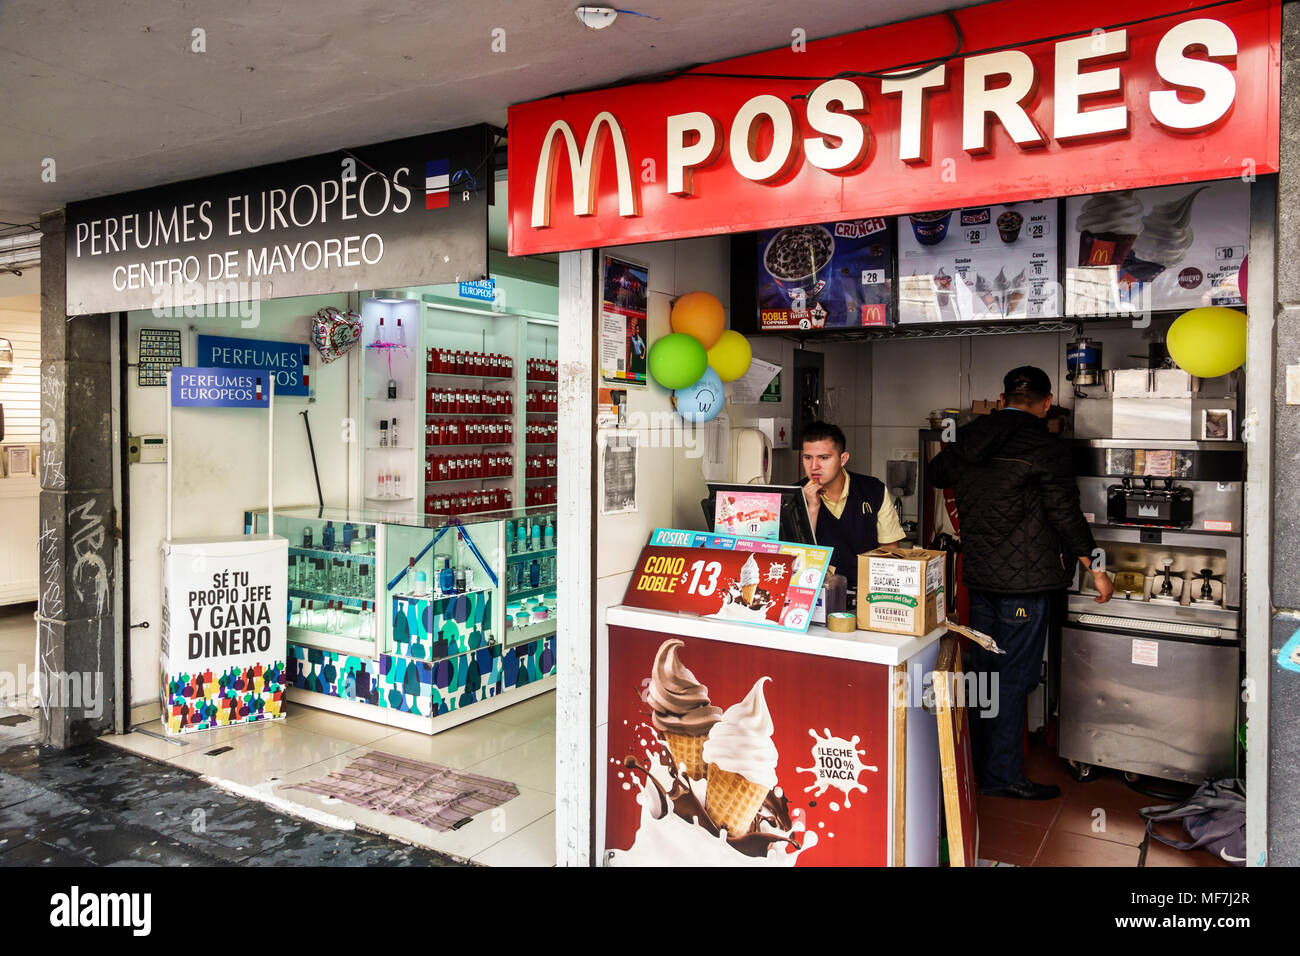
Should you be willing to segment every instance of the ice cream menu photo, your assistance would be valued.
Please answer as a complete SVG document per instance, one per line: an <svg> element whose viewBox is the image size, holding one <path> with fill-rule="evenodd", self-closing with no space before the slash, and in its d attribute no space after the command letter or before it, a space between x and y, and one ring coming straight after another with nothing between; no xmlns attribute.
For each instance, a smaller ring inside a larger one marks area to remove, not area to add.
<svg viewBox="0 0 1300 956"><path fill-rule="evenodd" d="M1051 318L1059 315L1058 286L1058 203L1053 199L912 214L898 218L899 323Z"/></svg>
<svg viewBox="0 0 1300 956"><path fill-rule="evenodd" d="M1072 197L1066 203L1066 285L1068 315L1092 315L1244 305L1236 279L1249 244L1249 185L1234 179L1205 184L1191 184Z"/></svg>
<svg viewBox="0 0 1300 956"><path fill-rule="evenodd" d="M629 606L691 614L805 632L825 576L831 549L730 535L658 528L640 555L623 602Z"/></svg>
<svg viewBox="0 0 1300 956"><path fill-rule="evenodd" d="M604 864L608 866L794 866L887 865L890 773L888 667L832 658L613 626L609 629L608 761L605 766L607 802Z"/></svg>
<svg viewBox="0 0 1300 956"><path fill-rule="evenodd" d="M789 227L757 233L759 328L763 331L880 326L889 324L894 227L892 219L876 218Z"/></svg>

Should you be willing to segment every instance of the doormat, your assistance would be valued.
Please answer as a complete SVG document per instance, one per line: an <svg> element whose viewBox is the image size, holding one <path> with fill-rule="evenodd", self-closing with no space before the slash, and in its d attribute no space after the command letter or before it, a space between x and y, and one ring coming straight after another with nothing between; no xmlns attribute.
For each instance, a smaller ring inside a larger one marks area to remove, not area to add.
<svg viewBox="0 0 1300 956"><path fill-rule="evenodd" d="M283 787L339 799L350 804L414 822L440 832L457 829L467 823L474 815L501 805L520 794L514 783L378 751L368 753L342 770L331 772L326 778Z"/></svg>

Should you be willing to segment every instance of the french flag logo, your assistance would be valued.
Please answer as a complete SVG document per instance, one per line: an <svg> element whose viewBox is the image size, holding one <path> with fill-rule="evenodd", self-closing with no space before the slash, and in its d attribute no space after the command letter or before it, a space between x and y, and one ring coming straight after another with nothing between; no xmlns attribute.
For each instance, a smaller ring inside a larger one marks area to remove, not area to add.
<svg viewBox="0 0 1300 956"><path fill-rule="evenodd" d="M450 176L449 159L426 161L426 209L448 208L450 196Z"/></svg>

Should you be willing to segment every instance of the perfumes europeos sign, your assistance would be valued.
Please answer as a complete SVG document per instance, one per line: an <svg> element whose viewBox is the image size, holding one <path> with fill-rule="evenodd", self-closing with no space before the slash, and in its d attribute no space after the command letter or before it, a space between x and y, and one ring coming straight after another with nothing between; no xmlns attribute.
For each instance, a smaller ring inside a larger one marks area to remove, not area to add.
<svg viewBox="0 0 1300 956"><path fill-rule="evenodd" d="M66 230L67 311L76 314L148 308L155 310L333 292L479 280L487 271L487 212L493 180L491 128L477 126L332 153L68 205Z"/></svg>

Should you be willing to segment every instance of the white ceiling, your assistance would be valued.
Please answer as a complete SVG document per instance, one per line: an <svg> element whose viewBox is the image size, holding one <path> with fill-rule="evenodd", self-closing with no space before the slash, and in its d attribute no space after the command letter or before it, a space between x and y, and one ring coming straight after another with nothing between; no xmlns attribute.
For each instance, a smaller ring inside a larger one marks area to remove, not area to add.
<svg viewBox="0 0 1300 956"><path fill-rule="evenodd" d="M657 21L624 13L603 32L587 31L574 16L577 0L538 0L447 3L422 0L122 0L5 0L0 9L0 223L24 223L67 202L479 122L504 125L508 104L785 45L799 27L809 40L972 4L967 0L839 0L795 5L783 0L633 0L631 7L661 18ZM493 29L505 29L505 53L492 53ZM195 29L205 32L206 53L191 52ZM54 159L55 182L42 181L42 163Z"/></svg>

